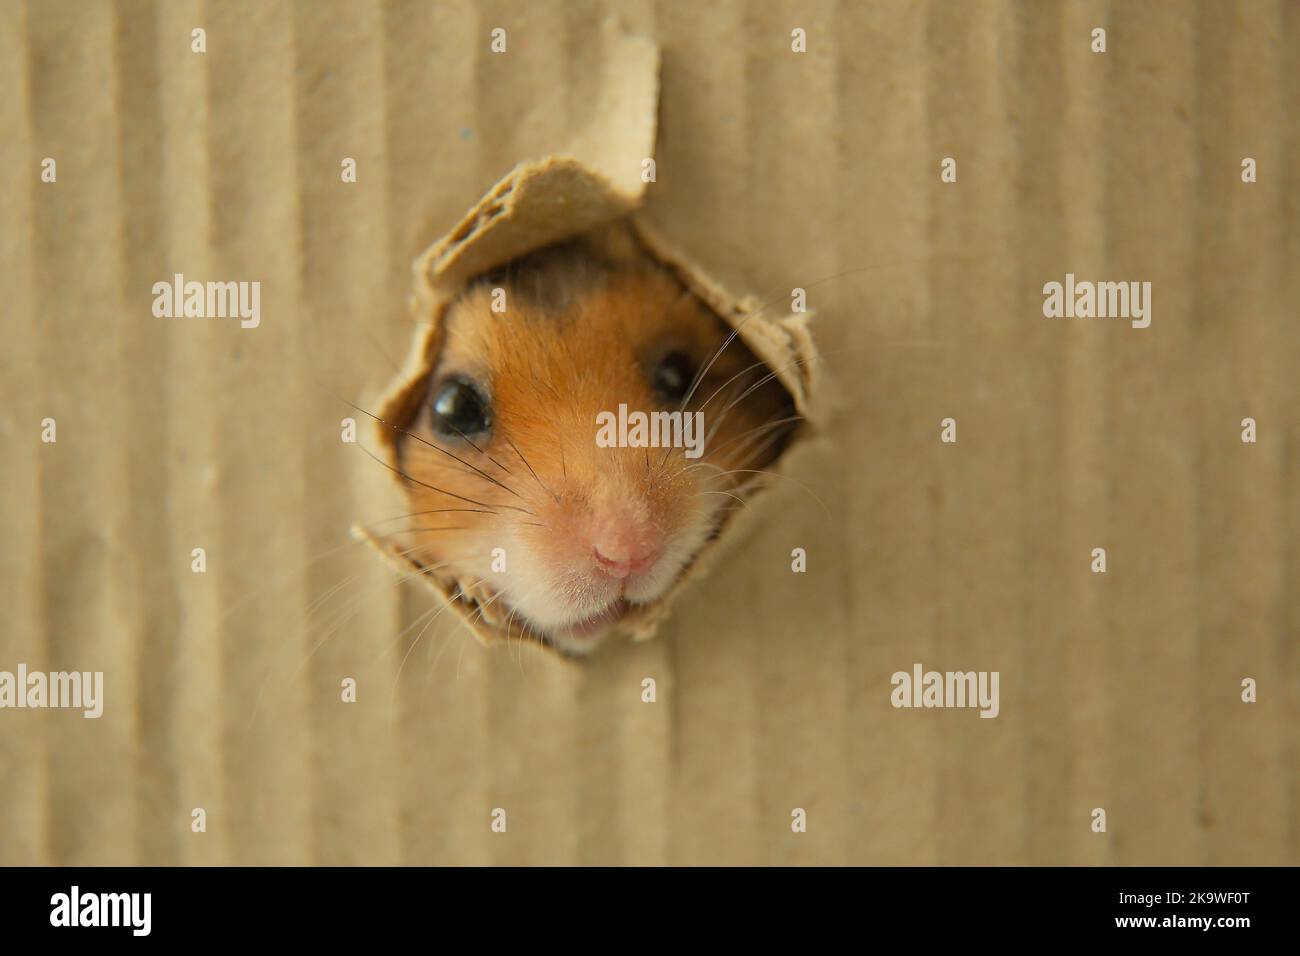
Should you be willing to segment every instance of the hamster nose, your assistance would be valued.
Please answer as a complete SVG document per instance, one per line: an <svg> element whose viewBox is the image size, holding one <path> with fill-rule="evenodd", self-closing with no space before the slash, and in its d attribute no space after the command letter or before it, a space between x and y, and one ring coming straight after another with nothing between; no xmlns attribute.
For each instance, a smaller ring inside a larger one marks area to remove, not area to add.
<svg viewBox="0 0 1300 956"><path fill-rule="evenodd" d="M643 524L608 523L591 537L591 553L597 565L604 574L616 579L622 579L651 567L661 554L663 545L662 534L653 525Z"/></svg>

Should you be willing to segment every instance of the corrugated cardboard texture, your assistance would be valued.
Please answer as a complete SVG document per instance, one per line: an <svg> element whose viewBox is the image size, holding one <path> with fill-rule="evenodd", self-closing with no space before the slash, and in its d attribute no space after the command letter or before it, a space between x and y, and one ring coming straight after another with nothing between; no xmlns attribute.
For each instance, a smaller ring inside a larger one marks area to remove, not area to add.
<svg viewBox="0 0 1300 956"><path fill-rule="evenodd" d="M105 713L0 710L0 863L1298 863L1300 484L1298 477L1300 8L1290 3L632 3L615 11L662 50L657 173L647 197L653 221L729 287L779 299L806 287L821 349L845 396L825 452L797 470L827 508L798 492L680 604L661 636L573 667L521 646L485 648L428 616L433 598L395 577L346 535L350 522L396 516L383 470L338 437L347 399L375 397L409 342L410 261L517 161L549 153L588 129L610 72L606 4L62 3L0 3L0 281L3 285L0 666L105 671ZM1001 672L1001 716L891 708L889 676L912 666ZM1065 277L1152 281L1153 325L1042 317L1042 285ZM189 279L261 281L262 323L153 317L151 285L180 271ZM808 573L790 573L791 548L808 549ZM1089 573L1092 548L1107 548L1109 572ZM507 29L507 54L489 53L489 31ZM958 443L939 443L942 418L958 420ZM358 703L340 702L340 680L358 679ZM358 183L339 182L342 158L357 159ZM1107 53L1089 52L1093 27L1108 29ZM1258 703L1239 701L1242 678L1258 680ZM939 162L957 159L958 182L940 183ZM1245 416L1258 420L1258 443L1239 441ZM1259 182L1240 182L1245 156L1258 160ZM42 158L57 159L58 182L40 182ZM207 53L190 52L193 27L207 29ZM807 30L807 54L790 52L793 28ZM45 417L57 419L57 444L39 441ZM207 549L208 572L191 573L193 548ZM508 811L507 833L490 832L493 808ZM1107 833L1090 831L1094 807L1107 809ZM791 832L792 809L807 810L807 833ZM206 809L207 832L190 832L193 808Z"/></svg>

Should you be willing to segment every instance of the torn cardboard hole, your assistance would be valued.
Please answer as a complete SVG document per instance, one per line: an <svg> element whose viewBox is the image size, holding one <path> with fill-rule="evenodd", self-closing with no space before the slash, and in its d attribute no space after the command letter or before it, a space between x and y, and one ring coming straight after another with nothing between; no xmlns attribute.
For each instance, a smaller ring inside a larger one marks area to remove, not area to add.
<svg viewBox="0 0 1300 956"><path fill-rule="evenodd" d="M655 95L657 91L657 51L644 39L624 37L625 55L610 60L611 77L605 97L610 121L635 127L597 135L589 129L574 151L604 166L598 170L578 156L553 156L520 164L485 194L454 229L417 258L411 308L419 326L404 368L380 402L376 432L383 457L400 485L408 481L398 471L398 433L391 424L411 421L425 395L425 385L440 355L444 314L472 279L557 242L584 237L608 247L620 233L631 236L640 253L661 264L718 316L772 373L788 393L797 414L804 418L772 470L779 474L793 444L800 442L817 422L817 357L807 325L809 314L776 316L754 296L738 297L708 276L639 214L644 192L638 146L648 155L653 142ZM419 577L485 643L508 636L508 610L492 603L493 589L461 579L448 569L425 567L391 543L360 526L353 529L402 573ZM752 520L752 510L729 514L716 537L705 544L669 590L655 603L637 606L618 621L615 629L640 639L652 636L686 583L703 575L741 520ZM745 491L751 504L765 483L757 482ZM631 144L619 154L617 143Z"/></svg>
<svg viewBox="0 0 1300 956"><path fill-rule="evenodd" d="M791 443L801 441L820 416L814 400L818 378L817 357L804 314L774 318L758 299L735 297L696 267L636 213L636 206L599 175L572 158L554 157L521 165L487 194L458 227L417 260L413 306L419 325L405 368L388 390L376 413L387 423L409 423L424 398L426 382L438 361L444 312L470 281L483 273L561 240L594 236L604 244L621 229L628 230L645 253L667 269L727 324L783 385L804 423L792 436ZM428 568L381 537L360 526L354 530L405 574L416 576L436 592L482 642L505 637L505 610L489 603L496 591L483 585L474 586L445 569ZM651 636L668 613L684 583L704 573L742 513L729 514L718 538L708 542L670 590L654 604L639 606L619 621L615 628L639 639ZM398 433L391 425L379 424L376 430L382 453L399 484L407 481L398 472ZM749 489L747 500L752 503L764 486L761 482ZM772 470L778 473L790 450L788 446Z"/></svg>

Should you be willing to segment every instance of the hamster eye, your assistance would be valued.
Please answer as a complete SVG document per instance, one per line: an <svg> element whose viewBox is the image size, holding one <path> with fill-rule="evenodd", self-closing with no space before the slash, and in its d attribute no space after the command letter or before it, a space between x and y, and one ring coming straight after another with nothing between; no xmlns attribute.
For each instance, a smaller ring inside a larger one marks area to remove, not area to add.
<svg viewBox="0 0 1300 956"><path fill-rule="evenodd" d="M445 437L461 437L484 433L489 429L491 422L488 402L473 384L462 378L450 378L443 382L435 391L432 403L432 415L434 428Z"/></svg>
<svg viewBox="0 0 1300 956"><path fill-rule="evenodd" d="M654 370L651 378L651 382L658 396L667 403L680 403L685 397L692 383L695 373L694 363L682 352L674 351L665 356Z"/></svg>

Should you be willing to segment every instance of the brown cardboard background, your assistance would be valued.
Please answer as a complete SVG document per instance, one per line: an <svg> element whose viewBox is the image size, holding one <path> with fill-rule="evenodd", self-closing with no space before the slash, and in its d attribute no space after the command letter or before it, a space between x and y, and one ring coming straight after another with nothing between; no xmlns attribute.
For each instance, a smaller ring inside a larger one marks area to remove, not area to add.
<svg viewBox="0 0 1300 956"><path fill-rule="evenodd" d="M582 669L431 628L397 672L431 598L393 577L346 534L350 521L394 515L380 469L337 440L342 398L376 394L406 349L410 260L516 161L549 152L585 126L601 70L603 4L0 3L0 280L3 284L0 665L106 671L106 715L96 722L62 711L0 711L0 863L379 863L1297 863L1299 569L1297 180L1300 10L1288 3L617 4L622 19L661 44L662 86L652 218L729 286L771 296L808 286L820 345L848 400L824 459L804 470L833 515L797 494L683 602L657 641L613 649ZM892 710L888 675L913 664L1002 671L1002 716ZM1154 325L1043 319L1041 285L1066 274L1153 281ZM263 325L152 318L150 285L179 271L194 279L260 279ZM360 703L337 703L343 675L360 679ZM510 53L488 55L487 32L507 27ZM1259 680L1259 704L1238 703L1241 676ZM938 421L959 419L958 445L939 445ZM809 549L809 574L789 574L789 549ZM1108 27L1108 54L1087 51L1092 26ZM1087 573L1094 546L1108 548L1109 574ZM958 158L958 184L939 184L938 161ZM41 157L58 158L59 183L39 183ZM1237 440L1243 416L1259 420L1258 445ZM359 183L339 183L341 157L358 159ZM208 548L209 573L190 573L190 548ZM1240 184L1239 160L1258 159L1260 182ZM791 27L809 31L809 53L789 53ZM1108 808L1109 833L1088 831L1092 807ZM491 808L508 809L509 833L489 833ZM208 29L208 54L188 52L194 25ZM39 443L43 417L58 419L58 444ZM658 704L639 702L644 676L658 679ZM208 810L208 833L189 832L193 806ZM794 806L808 809L808 833L789 832Z"/></svg>

